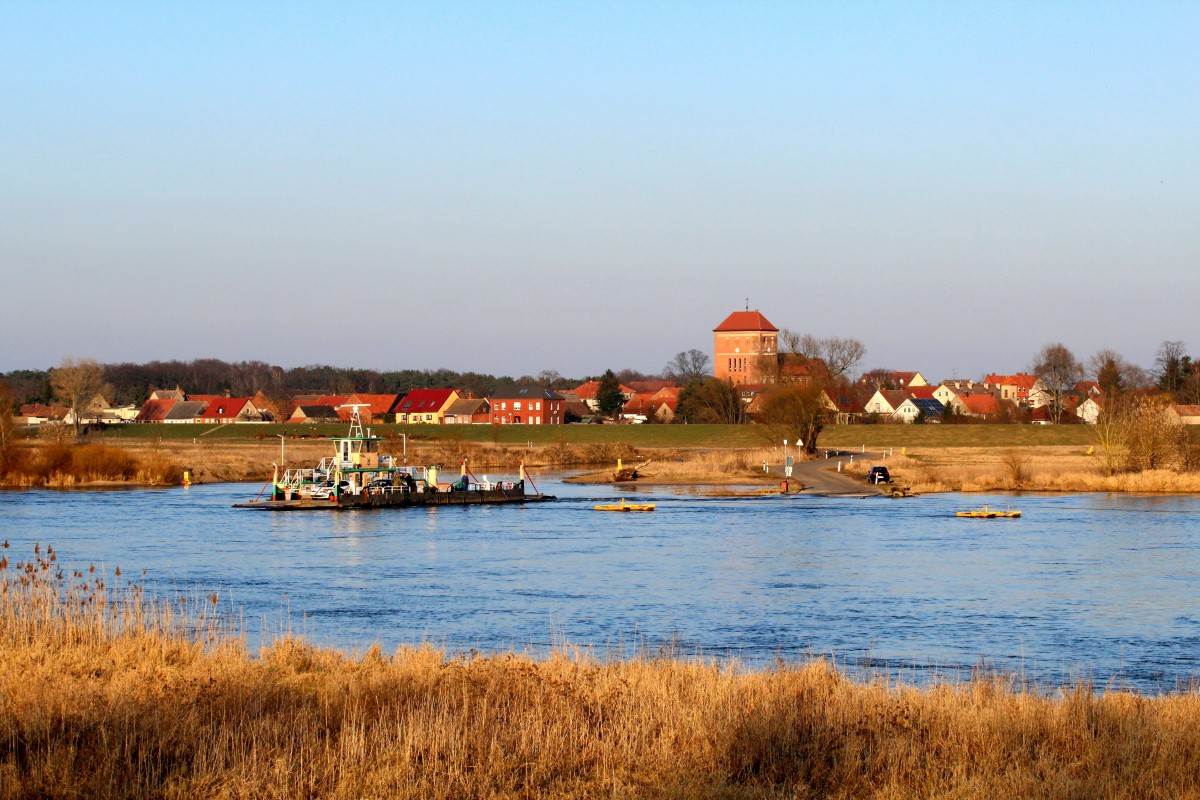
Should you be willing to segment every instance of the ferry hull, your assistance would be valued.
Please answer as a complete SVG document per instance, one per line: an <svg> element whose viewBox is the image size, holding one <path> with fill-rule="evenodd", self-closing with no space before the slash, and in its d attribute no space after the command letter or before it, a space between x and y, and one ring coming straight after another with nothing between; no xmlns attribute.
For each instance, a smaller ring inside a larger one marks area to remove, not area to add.
<svg viewBox="0 0 1200 800"><path fill-rule="evenodd" d="M296 510L340 510L382 508L425 507L541 502L555 500L555 497L540 494L526 495L523 488L495 489L442 492L410 492L347 494L336 497L322 498L303 497L277 500L268 499L236 504L235 508L279 511Z"/></svg>

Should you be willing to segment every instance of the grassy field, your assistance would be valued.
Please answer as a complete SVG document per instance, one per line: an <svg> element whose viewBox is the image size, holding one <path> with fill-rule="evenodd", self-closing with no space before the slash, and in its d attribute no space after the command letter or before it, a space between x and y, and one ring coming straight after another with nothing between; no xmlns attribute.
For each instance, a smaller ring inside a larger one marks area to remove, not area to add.
<svg viewBox="0 0 1200 800"><path fill-rule="evenodd" d="M0 562L0 798L531 798L606 797L747 798L1200 798L1200 691L1151 697L1087 686L1029 687L1010 677L981 675L973 682L922 689L886 683L854 683L823 660L749 671L736 663L681 659L668 651L602 660L566 646L544 661L517 654L451 656L429 645L347 655L283 637L257 656L248 652L231 623L226 599L213 594L151 599L119 574L64 569L50 550L10 565L7 552Z"/></svg>
<svg viewBox="0 0 1200 800"><path fill-rule="evenodd" d="M510 446L531 441L536 445L565 444L627 444L634 447L754 448L767 444L765 429L754 425L575 425L561 426L496 426L370 425L375 435L396 437L403 433L411 441L457 441ZM991 447L1085 445L1090 442L1090 428L1082 425L1043 426L1002 424L994 425L859 425L826 427L818 443L823 447L952 447ZM112 426L94 437L103 441L185 441L208 442L271 440L282 434L292 438L320 438L346 434L346 425L309 425L245 424L214 427L201 425L138 425Z"/></svg>

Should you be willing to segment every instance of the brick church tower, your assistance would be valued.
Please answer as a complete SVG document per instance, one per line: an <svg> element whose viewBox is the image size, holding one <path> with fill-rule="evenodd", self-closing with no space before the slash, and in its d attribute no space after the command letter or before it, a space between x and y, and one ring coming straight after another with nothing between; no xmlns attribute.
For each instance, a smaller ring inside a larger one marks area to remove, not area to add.
<svg viewBox="0 0 1200 800"><path fill-rule="evenodd" d="M764 356L775 356L777 352L778 329L757 310L748 310L732 312L714 331L714 349L713 354L714 376L719 379L729 379L733 384L762 383L759 360Z"/></svg>

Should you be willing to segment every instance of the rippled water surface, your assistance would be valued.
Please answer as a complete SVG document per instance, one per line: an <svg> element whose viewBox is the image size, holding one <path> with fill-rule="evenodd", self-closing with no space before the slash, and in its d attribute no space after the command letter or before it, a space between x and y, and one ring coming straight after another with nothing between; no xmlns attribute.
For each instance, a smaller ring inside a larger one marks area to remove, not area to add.
<svg viewBox="0 0 1200 800"><path fill-rule="evenodd" d="M591 510L596 498L613 499L609 488L564 485L543 479L541 489L562 498L556 503L515 506L275 514L229 508L258 489L236 484L105 492L0 492L0 535L10 540L9 560L27 559L35 542L51 543L64 564L75 567L94 562L140 575L159 593L218 590L244 612L251 645L261 629L274 630L282 617L315 642L349 648L432 641L454 650L530 649L539 653L558 640L608 649L673 645L678 653L738 657L754 662L829 653L848 665L884 669L918 681L937 675L961 676L980 663L1023 672L1052 683L1074 675L1154 691L1170 689L1200 673L1200 499L1090 495L999 497L929 496L910 500L780 497L723 499L665 488L637 494L659 504L653 514L607 514ZM1022 508L1021 520L956 520L952 511L984 503Z"/></svg>

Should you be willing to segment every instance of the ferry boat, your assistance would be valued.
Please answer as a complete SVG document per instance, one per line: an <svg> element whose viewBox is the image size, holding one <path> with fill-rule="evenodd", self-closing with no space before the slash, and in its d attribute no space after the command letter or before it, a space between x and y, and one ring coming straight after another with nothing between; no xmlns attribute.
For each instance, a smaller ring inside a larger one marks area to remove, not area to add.
<svg viewBox="0 0 1200 800"><path fill-rule="evenodd" d="M361 508L491 504L549 501L557 498L535 492L527 495L525 485L529 478L522 463L517 481L476 480L469 472L464 459L457 481L439 484L439 466L408 466L392 455L380 453L378 448L384 437L372 436L369 429L364 432L358 410L353 410L348 435L332 438L334 454L323 459L313 467L281 470L276 464L272 479L254 501L233 505L237 508L267 510L339 510Z"/></svg>

